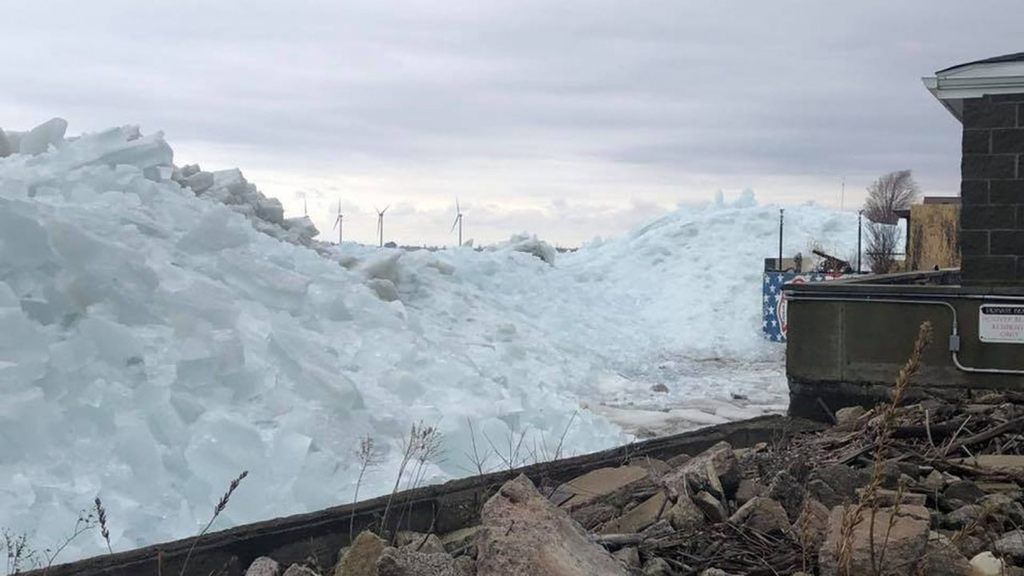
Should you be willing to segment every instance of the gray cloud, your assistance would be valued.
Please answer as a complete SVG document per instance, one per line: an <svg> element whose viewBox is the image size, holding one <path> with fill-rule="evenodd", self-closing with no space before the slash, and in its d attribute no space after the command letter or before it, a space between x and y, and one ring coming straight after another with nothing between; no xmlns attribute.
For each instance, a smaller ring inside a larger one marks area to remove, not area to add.
<svg viewBox="0 0 1024 576"><path fill-rule="evenodd" d="M367 213L374 202L408 206L407 235L437 241L447 238L432 219L416 217L439 209L457 195L487 208L488 240L531 226L566 243L623 228L640 206L669 207L707 199L719 188L755 188L763 200L834 202L840 178L845 175L853 198L878 173L911 167L927 192L954 193L958 184L958 125L921 86L919 76L958 62L1019 50L1015 0L995 0L974 11L953 0L866 1L842 4L788 0L716 2L573 0L562 2L290 2L108 1L89 5L58 0L47 2L6 2L0 125L23 128L58 114L71 120L73 130L93 130L129 122L165 130L180 159L218 167L239 166L266 191L279 195L292 213L303 209L295 190L319 190L317 209L326 211L339 194ZM551 207L556 201L620 215L588 226Z"/></svg>

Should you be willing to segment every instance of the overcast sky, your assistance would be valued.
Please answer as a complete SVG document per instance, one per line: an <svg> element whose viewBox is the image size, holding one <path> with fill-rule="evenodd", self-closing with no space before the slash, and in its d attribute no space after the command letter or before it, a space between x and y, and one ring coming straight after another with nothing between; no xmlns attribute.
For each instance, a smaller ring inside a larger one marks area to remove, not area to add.
<svg viewBox="0 0 1024 576"><path fill-rule="evenodd" d="M489 242L526 229L563 245L620 233L677 205L707 202L722 188L727 198L752 187L762 203L814 202L839 208L841 181L846 178L846 209L856 207L873 177L908 167L928 194L954 194L958 188L959 125L924 89L919 78L952 64L1024 49L1020 29L1024 7L1019 1L860 0L856 2L729 0L611 1L603 0L299 1L0 0L5 43L0 53L0 127L23 130L56 115L68 119L73 133L130 123L165 132L179 163L199 162L205 170L237 166L266 193L281 198L290 214L302 214L302 196L321 229L329 227L340 196L350 239L372 242L375 224L372 207L389 205L387 237L403 243L447 243L456 195L464 205L466 236Z"/></svg>

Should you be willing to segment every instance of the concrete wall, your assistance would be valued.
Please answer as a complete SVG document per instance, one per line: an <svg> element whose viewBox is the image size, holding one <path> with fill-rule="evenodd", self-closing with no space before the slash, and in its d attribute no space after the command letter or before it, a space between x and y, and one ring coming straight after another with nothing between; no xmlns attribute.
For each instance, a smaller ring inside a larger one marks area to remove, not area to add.
<svg viewBox="0 0 1024 576"><path fill-rule="evenodd" d="M952 311L943 305L883 303L876 299L920 298L924 301L951 303L957 313L961 343L960 362L969 367L1024 370L1024 345L982 343L978 336L978 309L983 300L977 299L960 287L871 285L845 284L841 281L801 287L796 291L787 290L788 312L787 374L791 396L790 414L820 419L826 416L818 398L832 410L855 404L869 406L887 398L891 385L910 354L920 323L931 320L934 331L934 341L925 352L919 377L914 381L918 393L924 388L957 397L969 395L971 390L1011 388L1024 391L1024 376L969 373L954 365L949 348L949 337L952 331ZM805 301L798 299L801 293L814 297L859 298L869 296L877 301Z"/></svg>
<svg viewBox="0 0 1024 576"><path fill-rule="evenodd" d="M1024 285L1024 93L968 99L963 101L962 174L961 191L962 203L960 236L964 285Z"/></svg>

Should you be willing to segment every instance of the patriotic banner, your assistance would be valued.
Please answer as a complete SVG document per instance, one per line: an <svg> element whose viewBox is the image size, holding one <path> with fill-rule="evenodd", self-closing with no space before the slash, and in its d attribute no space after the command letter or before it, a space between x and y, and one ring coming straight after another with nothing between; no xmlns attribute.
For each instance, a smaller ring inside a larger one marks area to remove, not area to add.
<svg viewBox="0 0 1024 576"><path fill-rule="evenodd" d="M785 342L788 327L787 322L787 302L781 287L785 284L790 283L820 282L843 277L838 274L784 272L770 271L764 273L763 288L763 331L767 339L776 342Z"/></svg>

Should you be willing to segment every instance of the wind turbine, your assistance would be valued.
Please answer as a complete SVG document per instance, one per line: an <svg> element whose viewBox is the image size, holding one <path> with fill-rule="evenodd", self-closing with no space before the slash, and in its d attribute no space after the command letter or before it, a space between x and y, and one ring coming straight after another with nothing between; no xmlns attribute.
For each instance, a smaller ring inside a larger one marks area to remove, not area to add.
<svg viewBox="0 0 1024 576"><path fill-rule="evenodd" d="M456 203L457 213L450 232L451 233L455 231L456 227L458 227L458 246L462 247L463 228L462 230L463 213L462 215L458 198L456 198Z"/></svg>
<svg viewBox="0 0 1024 576"><path fill-rule="evenodd" d="M341 247L343 236L343 215L341 209L341 200L339 197L337 216L333 227L338 229L338 243Z"/></svg>
<svg viewBox="0 0 1024 576"><path fill-rule="evenodd" d="M383 247L384 244L383 239L383 223L384 215L391 205L387 205L383 210L377 210L376 208L378 215L377 231L379 236L379 247Z"/></svg>

